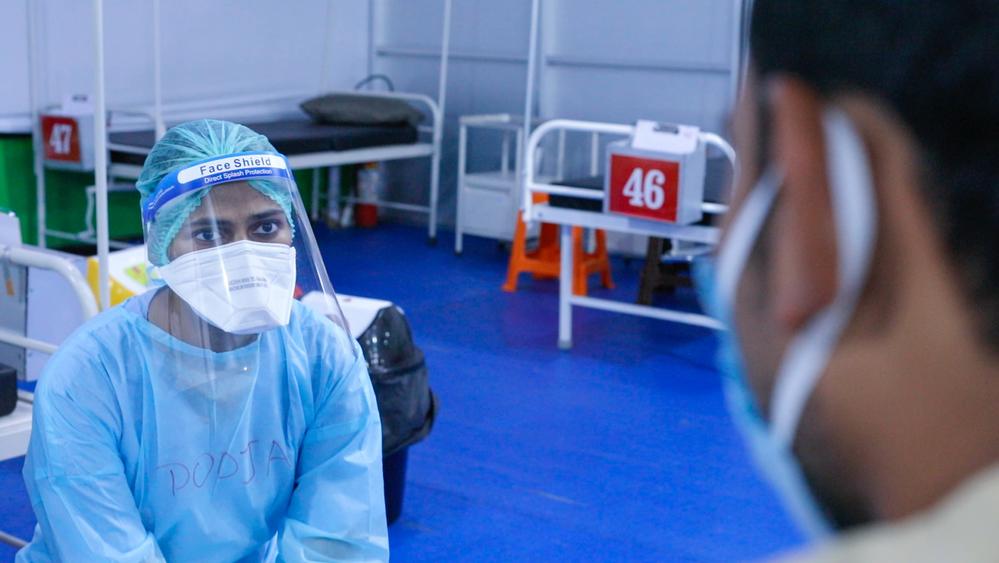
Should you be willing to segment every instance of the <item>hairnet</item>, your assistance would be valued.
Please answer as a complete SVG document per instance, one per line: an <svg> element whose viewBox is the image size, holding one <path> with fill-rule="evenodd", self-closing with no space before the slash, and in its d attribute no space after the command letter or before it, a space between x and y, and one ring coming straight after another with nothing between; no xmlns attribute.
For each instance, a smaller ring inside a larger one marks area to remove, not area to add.
<svg viewBox="0 0 999 563"><path fill-rule="evenodd" d="M155 145L146 159L136 186L141 195L142 207L154 195L161 180L172 172L204 159L251 151L278 153L267 138L242 125L220 120L203 119L180 124L170 129ZM169 262L167 250L186 219L197 209L208 189L190 193L174 205L163 208L147 226L146 239L149 260L156 267ZM281 190L265 181L249 181L249 185L275 201L284 211L294 232L290 199L285 190Z"/></svg>

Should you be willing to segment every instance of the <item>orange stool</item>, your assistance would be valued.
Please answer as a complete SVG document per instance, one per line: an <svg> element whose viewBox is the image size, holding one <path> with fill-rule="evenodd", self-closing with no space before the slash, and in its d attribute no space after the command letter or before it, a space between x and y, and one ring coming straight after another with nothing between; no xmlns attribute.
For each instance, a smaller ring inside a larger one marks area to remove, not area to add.
<svg viewBox="0 0 999 563"><path fill-rule="evenodd" d="M596 248L591 252L587 252L584 247L583 229L579 227L573 227L572 237L573 241L573 265L574 269L573 278L573 294L584 296L588 294L588 279L590 275L599 273L601 277L601 286L607 289L613 289L614 285L611 275L610 264L607 252L606 233L599 229L595 230Z"/></svg>
<svg viewBox="0 0 999 563"><path fill-rule="evenodd" d="M558 231L558 226L554 224L541 223L537 249L530 251L526 250L527 228L519 212L514 235L506 282L501 288L506 292L516 292L519 274L527 272L533 274L535 279L558 278L560 271L560 253ZM601 230L596 230L596 249L592 252L586 252L584 248L583 228L573 227L572 235L573 245L573 293L582 296L587 294L588 276L597 273L601 274L603 288L614 288L606 246L606 233ZM533 203L544 203L548 200L546 194L535 194Z"/></svg>

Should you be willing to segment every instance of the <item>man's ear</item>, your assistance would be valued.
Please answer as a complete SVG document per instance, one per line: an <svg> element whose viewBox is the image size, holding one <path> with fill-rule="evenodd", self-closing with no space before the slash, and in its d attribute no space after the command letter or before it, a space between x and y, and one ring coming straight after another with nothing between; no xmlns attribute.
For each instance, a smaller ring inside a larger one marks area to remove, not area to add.
<svg viewBox="0 0 999 563"><path fill-rule="evenodd" d="M765 87L770 107L772 161L783 175L781 193L772 221L770 246L772 254L771 288L774 306L773 313L779 326L792 333L798 331L809 319L832 301L837 291L837 265L835 228L830 197L823 122L824 103L813 89L797 79L785 76L772 79Z"/></svg>

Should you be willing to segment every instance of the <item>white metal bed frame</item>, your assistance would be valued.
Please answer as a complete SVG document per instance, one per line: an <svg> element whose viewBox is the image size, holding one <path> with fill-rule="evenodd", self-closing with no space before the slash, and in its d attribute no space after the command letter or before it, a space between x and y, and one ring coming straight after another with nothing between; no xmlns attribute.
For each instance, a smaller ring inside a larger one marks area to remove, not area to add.
<svg viewBox="0 0 999 563"><path fill-rule="evenodd" d="M559 328L558 346L562 349L570 349L572 345L572 305L648 317L720 330L723 326L714 318L704 315L573 294L572 287L573 257L572 226L636 234L713 245L719 241L719 228L711 226L671 224L620 215L551 206L547 203L533 203L534 193L565 196L593 200L603 200L606 192L548 183L538 178L534 163L536 151L540 148L543 138L550 133L571 131L588 133L594 135L631 136L636 127L628 125L558 119L546 122L537 128L530 136L525 149L524 162L523 216L526 223L541 222L560 224ZM719 136L709 133L701 133L702 142L718 147L735 166L735 154L730 145ZM722 214L728 209L724 204L702 203L702 210L707 214Z"/></svg>
<svg viewBox="0 0 999 563"><path fill-rule="evenodd" d="M91 289L82 275L71 263L58 256L21 245L0 245L0 263L5 262L19 267L51 270L66 280L80 304L85 320L95 316L99 310ZM0 418L0 461L26 455L32 427L33 405L34 394L20 389L17 395L17 404L14 411L8 415ZM0 329L0 341L21 348L52 354L57 348L56 344L39 340L4 329ZM22 547L27 542L0 530L0 541L18 548Z"/></svg>
<svg viewBox="0 0 999 563"><path fill-rule="evenodd" d="M691 225L684 226L597 212L555 207L548 204L533 204L533 193L555 194L602 201L605 192L567 186L554 185L537 178L536 158L543 138L551 132L558 132L558 178L562 176L561 164L564 160L565 135L567 131L591 133L590 171L593 176L598 172L599 135L630 137L635 129L630 125L561 119L548 120L531 132L536 82L541 84L543 76L538 71L539 64L540 0L532 0L524 117L529 140L524 145L520 168L523 197L522 209L524 221L529 224L540 221L560 225L559 330L558 346L569 350L572 346L571 306L574 305L655 318L721 330L721 323L708 316L609 300L573 295L572 286L573 258L571 236L572 226L621 232L715 245L720 237L717 227ZM729 99L734 106L745 69L744 43L733 39L730 51L730 70ZM734 39L742 36L748 0L730 0L733 9L732 30ZM722 137L709 133L702 133L702 141L718 147L735 167L736 161L734 150ZM702 203L702 210L707 214L723 214L727 206L713 203Z"/></svg>
<svg viewBox="0 0 999 563"><path fill-rule="evenodd" d="M505 190L511 181L509 177L509 156L511 137L517 150L514 162L515 181L523 188L526 173L524 151L533 149L527 147L526 138L534 127L547 121L534 116L534 101L539 96L544 76L544 58L540 42L542 0L532 0L531 7L524 108L522 116L503 114L462 116L459 123L459 152L457 194L457 212L455 230L455 254L461 254L463 249L463 236L467 230L475 231L466 227L461 207L463 192L472 187L488 190ZM466 171L468 130L472 128L489 128L503 131L501 163L501 170L484 173L470 173ZM746 41L733 40L730 51L730 71L729 98L734 106L745 67ZM747 25L747 9L751 8L752 0L730 0L732 7L732 32L735 39L745 35L743 30ZM558 134L555 179L564 180L566 140L566 129L556 128ZM593 132L590 144L590 176L596 176L599 171L599 132Z"/></svg>
<svg viewBox="0 0 999 563"><path fill-rule="evenodd" d="M425 95L412 93L397 92L335 91L330 92L378 98L399 99L419 105L429 113L432 125L418 126L418 132L431 134L430 142L421 142L378 146L338 151L325 151L287 155L292 170L327 168L344 165L427 157L431 157L431 191L428 205L416 205L380 200L372 200L348 197L347 202L373 203L386 208L425 213L430 216L428 223L428 238L436 238L437 206L439 195L439 169L443 128L443 115L439 104L444 100L436 101ZM111 162L107 172L111 179L135 180L142 170L140 165ZM144 155L149 152L147 148L139 148L109 141L107 147L112 150ZM317 219L319 204L318 175L314 175L312 198L310 207L313 220ZM135 112L152 122L156 119L151 113ZM258 99L266 102L267 97Z"/></svg>

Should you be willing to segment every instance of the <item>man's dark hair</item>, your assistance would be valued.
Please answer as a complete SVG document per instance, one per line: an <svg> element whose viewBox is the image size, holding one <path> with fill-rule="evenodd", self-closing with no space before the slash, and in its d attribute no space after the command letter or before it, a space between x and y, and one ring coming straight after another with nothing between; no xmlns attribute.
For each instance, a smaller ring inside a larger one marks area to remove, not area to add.
<svg viewBox="0 0 999 563"><path fill-rule="evenodd" d="M999 350L999 0L756 0L752 16L751 47L755 67L762 78L779 72L793 75L814 87L824 98L846 93L861 93L879 100L904 122L918 142L925 180L922 189L975 311L979 314L984 340L995 350Z"/></svg>

